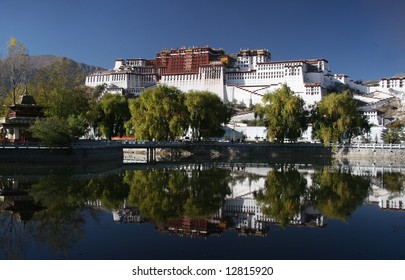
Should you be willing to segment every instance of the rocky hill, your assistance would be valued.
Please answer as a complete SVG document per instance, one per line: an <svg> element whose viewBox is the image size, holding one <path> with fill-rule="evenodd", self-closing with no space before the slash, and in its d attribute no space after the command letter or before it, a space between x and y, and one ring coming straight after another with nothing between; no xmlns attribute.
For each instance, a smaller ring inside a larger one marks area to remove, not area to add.
<svg viewBox="0 0 405 280"><path fill-rule="evenodd" d="M378 108L377 109L383 114L384 118L398 119L404 121L405 121L405 107L403 103L400 98L397 97L392 99L388 102L382 106Z"/></svg>

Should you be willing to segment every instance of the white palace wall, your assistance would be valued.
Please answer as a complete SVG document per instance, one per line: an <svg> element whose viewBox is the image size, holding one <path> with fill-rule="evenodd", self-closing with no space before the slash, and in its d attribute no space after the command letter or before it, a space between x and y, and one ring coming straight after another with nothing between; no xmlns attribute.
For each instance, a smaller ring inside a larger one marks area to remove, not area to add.
<svg viewBox="0 0 405 280"><path fill-rule="evenodd" d="M209 65L199 66L199 73L166 74L158 75L160 71L152 66L147 64L147 60L137 59L117 60L113 70L95 73L86 77L86 85L92 87L107 84L107 91L121 93L128 92L138 96L145 88L159 84L176 87L185 92L192 90L214 92L224 101L243 105L247 107L257 104L261 104L263 95L280 88L283 84L287 84L295 94L301 97L305 101L306 107L320 101L326 93L326 89L332 87L336 82L349 85L354 84L349 80L347 75L338 74L332 75L328 68L328 62L323 59L280 61L276 62L270 61L269 52L252 51L246 50L239 53L234 64L223 64L219 61L211 61ZM395 89L403 86L403 81L400 77L398 80L385 80L380 83L380 87ZM364 90L364 86L359 88Z"/></svg>
<svg viewBox="0 0 405 280"><path fill-rule="evenodd" d="M163 84L167 86L172 86L176 87L182 91L187 92L191 90L200 91L210 91L216 93L222 100L226 100L225 96L224 83L224 66L212 66L208 67L200 67L199 74L163 74L159 84Z"/></svg>

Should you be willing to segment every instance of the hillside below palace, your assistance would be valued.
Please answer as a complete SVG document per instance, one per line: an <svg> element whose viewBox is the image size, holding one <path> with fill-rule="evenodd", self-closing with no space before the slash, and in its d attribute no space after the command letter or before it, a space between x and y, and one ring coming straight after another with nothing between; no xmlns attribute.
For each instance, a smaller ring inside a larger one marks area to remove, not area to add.
<svg viewBox="0 0 405 280"><path fill-rule="evenodd" d="M347 75L331 73L327 60L322 58L316 59L278 61L271 61L271 54L267 49L247 50L241 50L236 54L227 54L221 49L215 49L208 47L191 47L193 48L164 49L157 53L155 59L116 59L114 68L109 70L96 72L86 77L86 85L90 87L105 86L105 92L137 96L147 88L160 85L174 86L185 92L192 90L205 90L215 93L225 102L231 102L248 107L262 102L262 98L264 94L275 90L286 84L299 96L303 99L308 106L320 101L327 91L337 85L343 85L354 89L361 93L369 93L373 91L380 91L403 96L405 92L404 76L382 79L369 85L351 81Z"/></svg>

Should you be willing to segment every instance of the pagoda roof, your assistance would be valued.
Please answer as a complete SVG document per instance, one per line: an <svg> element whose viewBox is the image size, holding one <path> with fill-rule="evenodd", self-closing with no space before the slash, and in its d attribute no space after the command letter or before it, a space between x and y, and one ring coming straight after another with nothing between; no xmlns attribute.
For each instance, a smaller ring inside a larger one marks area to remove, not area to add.
<svg viewBox="0 0 405 280"><path fill-rule="evenodd" d="M24 105L37 105L35 100L33 96L24 94L25 95L21 95L17 103L17 104Z"/></svg>

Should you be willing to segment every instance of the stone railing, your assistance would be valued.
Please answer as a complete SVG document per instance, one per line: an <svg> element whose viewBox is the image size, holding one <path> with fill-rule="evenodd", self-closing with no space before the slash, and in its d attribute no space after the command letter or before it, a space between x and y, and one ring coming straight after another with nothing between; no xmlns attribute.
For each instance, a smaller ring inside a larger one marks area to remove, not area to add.
<svg viewBox="0 0 405 280"><path fill-rule="evenodd" d="M339 144L338 143L337 148L342 149L346 148L355 149L367 149L372 150L381 149L394 150L398 150L405 149L405 144L398 144L370 143L362 143L358 142L360 143L343 144Z"/></svg>

